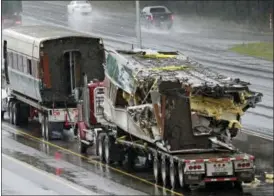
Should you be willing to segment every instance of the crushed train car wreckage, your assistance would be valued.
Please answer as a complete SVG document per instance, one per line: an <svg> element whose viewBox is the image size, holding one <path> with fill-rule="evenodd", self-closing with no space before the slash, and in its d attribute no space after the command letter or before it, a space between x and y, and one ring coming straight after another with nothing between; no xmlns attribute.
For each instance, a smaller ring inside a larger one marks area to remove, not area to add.
<svg viewBox="0 0 274 196"><path fill-rule="evenodd" d="M126 107L130 118L134 121L142 136L141 138L148 138L148 140L161 141L168 152L185 149L201 148L205 148L211 143L217 144L229 149L234 149L231 143L231 139L237 135L238 131L241 127L241 117L250 107L254 108L257 103L261 101L262 93L254 92L249 89L249 83L221 75L205 67L179 52L164 52L147 49L119 50L106 49L105 75L117 86L116 103L121 107ZM189 113L183 118L185 112ZM190 123L184 122L186 118Z"/></svg>

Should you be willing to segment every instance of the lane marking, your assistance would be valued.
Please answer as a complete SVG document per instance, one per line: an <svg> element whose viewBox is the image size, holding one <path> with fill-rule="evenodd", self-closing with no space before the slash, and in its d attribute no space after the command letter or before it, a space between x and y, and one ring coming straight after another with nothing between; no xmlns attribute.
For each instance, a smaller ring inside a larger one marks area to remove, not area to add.
<svg viewBox="0 0 274 196"><path fill-rule="evenodd" d="M72 185L72 183L64 181L62 178L57 176L50 173L47 173L35 167L24 162L18 160L8 155L2 153L2 157L4 157L23 166L24 167L26 167L49 178L53 180L61 183L85 195L89 195L94 192L89 193L78 188Z"/></svg>
<svg viewBox="0 0 274 196"><path fill-rule="evenodd" d="M21 134L29 137L40 142L47 144L53 147L64 151L86 160L90 163L95 164L100 164L100 165L110 169L126 176L133 178L142 182L153 186L161 189L168 192L173 194L176 195L184 196L184 194L171 190L159 185L153 183L149 181L134 175L121 170L110 166L90 158L77 153L70 150L54 144L50 142L44 140L40 138L36 137L24 132L24 131L17 129L14 128L10 126L5 123L2 123L2 128L5 127Z"/></svg>

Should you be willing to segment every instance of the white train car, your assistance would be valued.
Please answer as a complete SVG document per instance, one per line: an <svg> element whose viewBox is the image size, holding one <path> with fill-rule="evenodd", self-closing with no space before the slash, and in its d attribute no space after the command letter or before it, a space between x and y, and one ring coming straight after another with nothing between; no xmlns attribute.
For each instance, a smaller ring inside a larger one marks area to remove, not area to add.
<svg viewBox="0 0 274 196"><path fill-rule="evenodd" d="M8 108L8 112L10 115L10 123L18 125L28 122L28 117L32 117L36 113L42 125L42 131L45 137L49 138L50 129L63 128L64 122L73 121L73 116L76 109L77 101L77 96L81 95L82 83L82 75L86 74L89 80L95 79L104 80L104 71L103 64L105 60L104 47L101 39L75 31L53 26L35 25L30 26L18 26L3 30L2 37L4 57L4 69L7 86L11 97Z"/></svg>

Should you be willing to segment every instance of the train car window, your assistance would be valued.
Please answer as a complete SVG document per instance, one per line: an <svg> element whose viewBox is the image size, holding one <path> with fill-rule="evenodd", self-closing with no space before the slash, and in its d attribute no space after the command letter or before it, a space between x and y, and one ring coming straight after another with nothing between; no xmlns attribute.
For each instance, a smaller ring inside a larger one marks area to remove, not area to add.
<svg viewBox="0 0 274 196"><path fill-rule="evenodd" d="M18 70L22 72L23 72L23 57L22 56L18 54Z"/></svg>
<svg viewBox="0 0 274 196"><path fill-rule="evenodd" d="M37 77L37 61L36 60L32 60L32 74L36 79Z"/></svg>
<svg viewBox="0 0 274 196"><path fill-rule="evenodd" d="M11 68L13 67L13 59L12 52L8 52L8 67L12 67Z"/></svg>
<svg viewBox="0 0 274 196"><path fill-rule="evenodd" d="M28 72L27 58L28 57L23 56L23 72L27 74Z"/></svg>
<svg viewBox="0 0 274 196"><path fill-rule="evenodd" d="M28 72L31 76L32 74L32 64L30 59L27 59L27 62Z"/></svg>
<svg viewBox="0 0 274 196"><path fill-rule="evenodd" d="M17 59L18 61L17 56L19 56L15 53L13 53L13 68L18 70L18 68L17 63L18 65Z"/></svg>

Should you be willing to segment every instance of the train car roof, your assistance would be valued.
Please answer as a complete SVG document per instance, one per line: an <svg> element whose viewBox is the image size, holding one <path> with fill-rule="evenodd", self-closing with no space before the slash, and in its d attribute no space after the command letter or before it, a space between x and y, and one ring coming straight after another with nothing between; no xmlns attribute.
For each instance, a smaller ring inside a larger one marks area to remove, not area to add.
<svg viewBox="0 0 274 196"><path fill-rule="evenodd" d="M27 26L21 25L23 26L17 26L13 27L3 30L3 35L9 34L9 36L16 37L22 39L24 38L29 40L34 41L38 44L44 41L49 40L56 39L64 37L87 37L97 39L101 39L101 38L87 34L64 28L54 26L46 25L31 25Z"/></svg>
<svg viewBox="0 0 274 196"><path fill-rule="evenodd" d="M206 85L215 86L237 88L243 88L248 87L249 83L228 77L220 74L210 69L209 69L179 52L173 51L164 51L145 49L139 50L130 50L126 51L120 50L115 51L113 50L108 50L109 55L107 57L106 69L109 76L110 75L117 74L113 70L112 66L117 65L121 73L117 78L119 85L125 87L127 92L131 93L135 85L135 81L138 83L146 81L150 78L154 80L158 77L160 77L162 81L174 81L179 80L194 87L202 87ZM114 62L111 54L113 54L115 59Z"/></svg>

